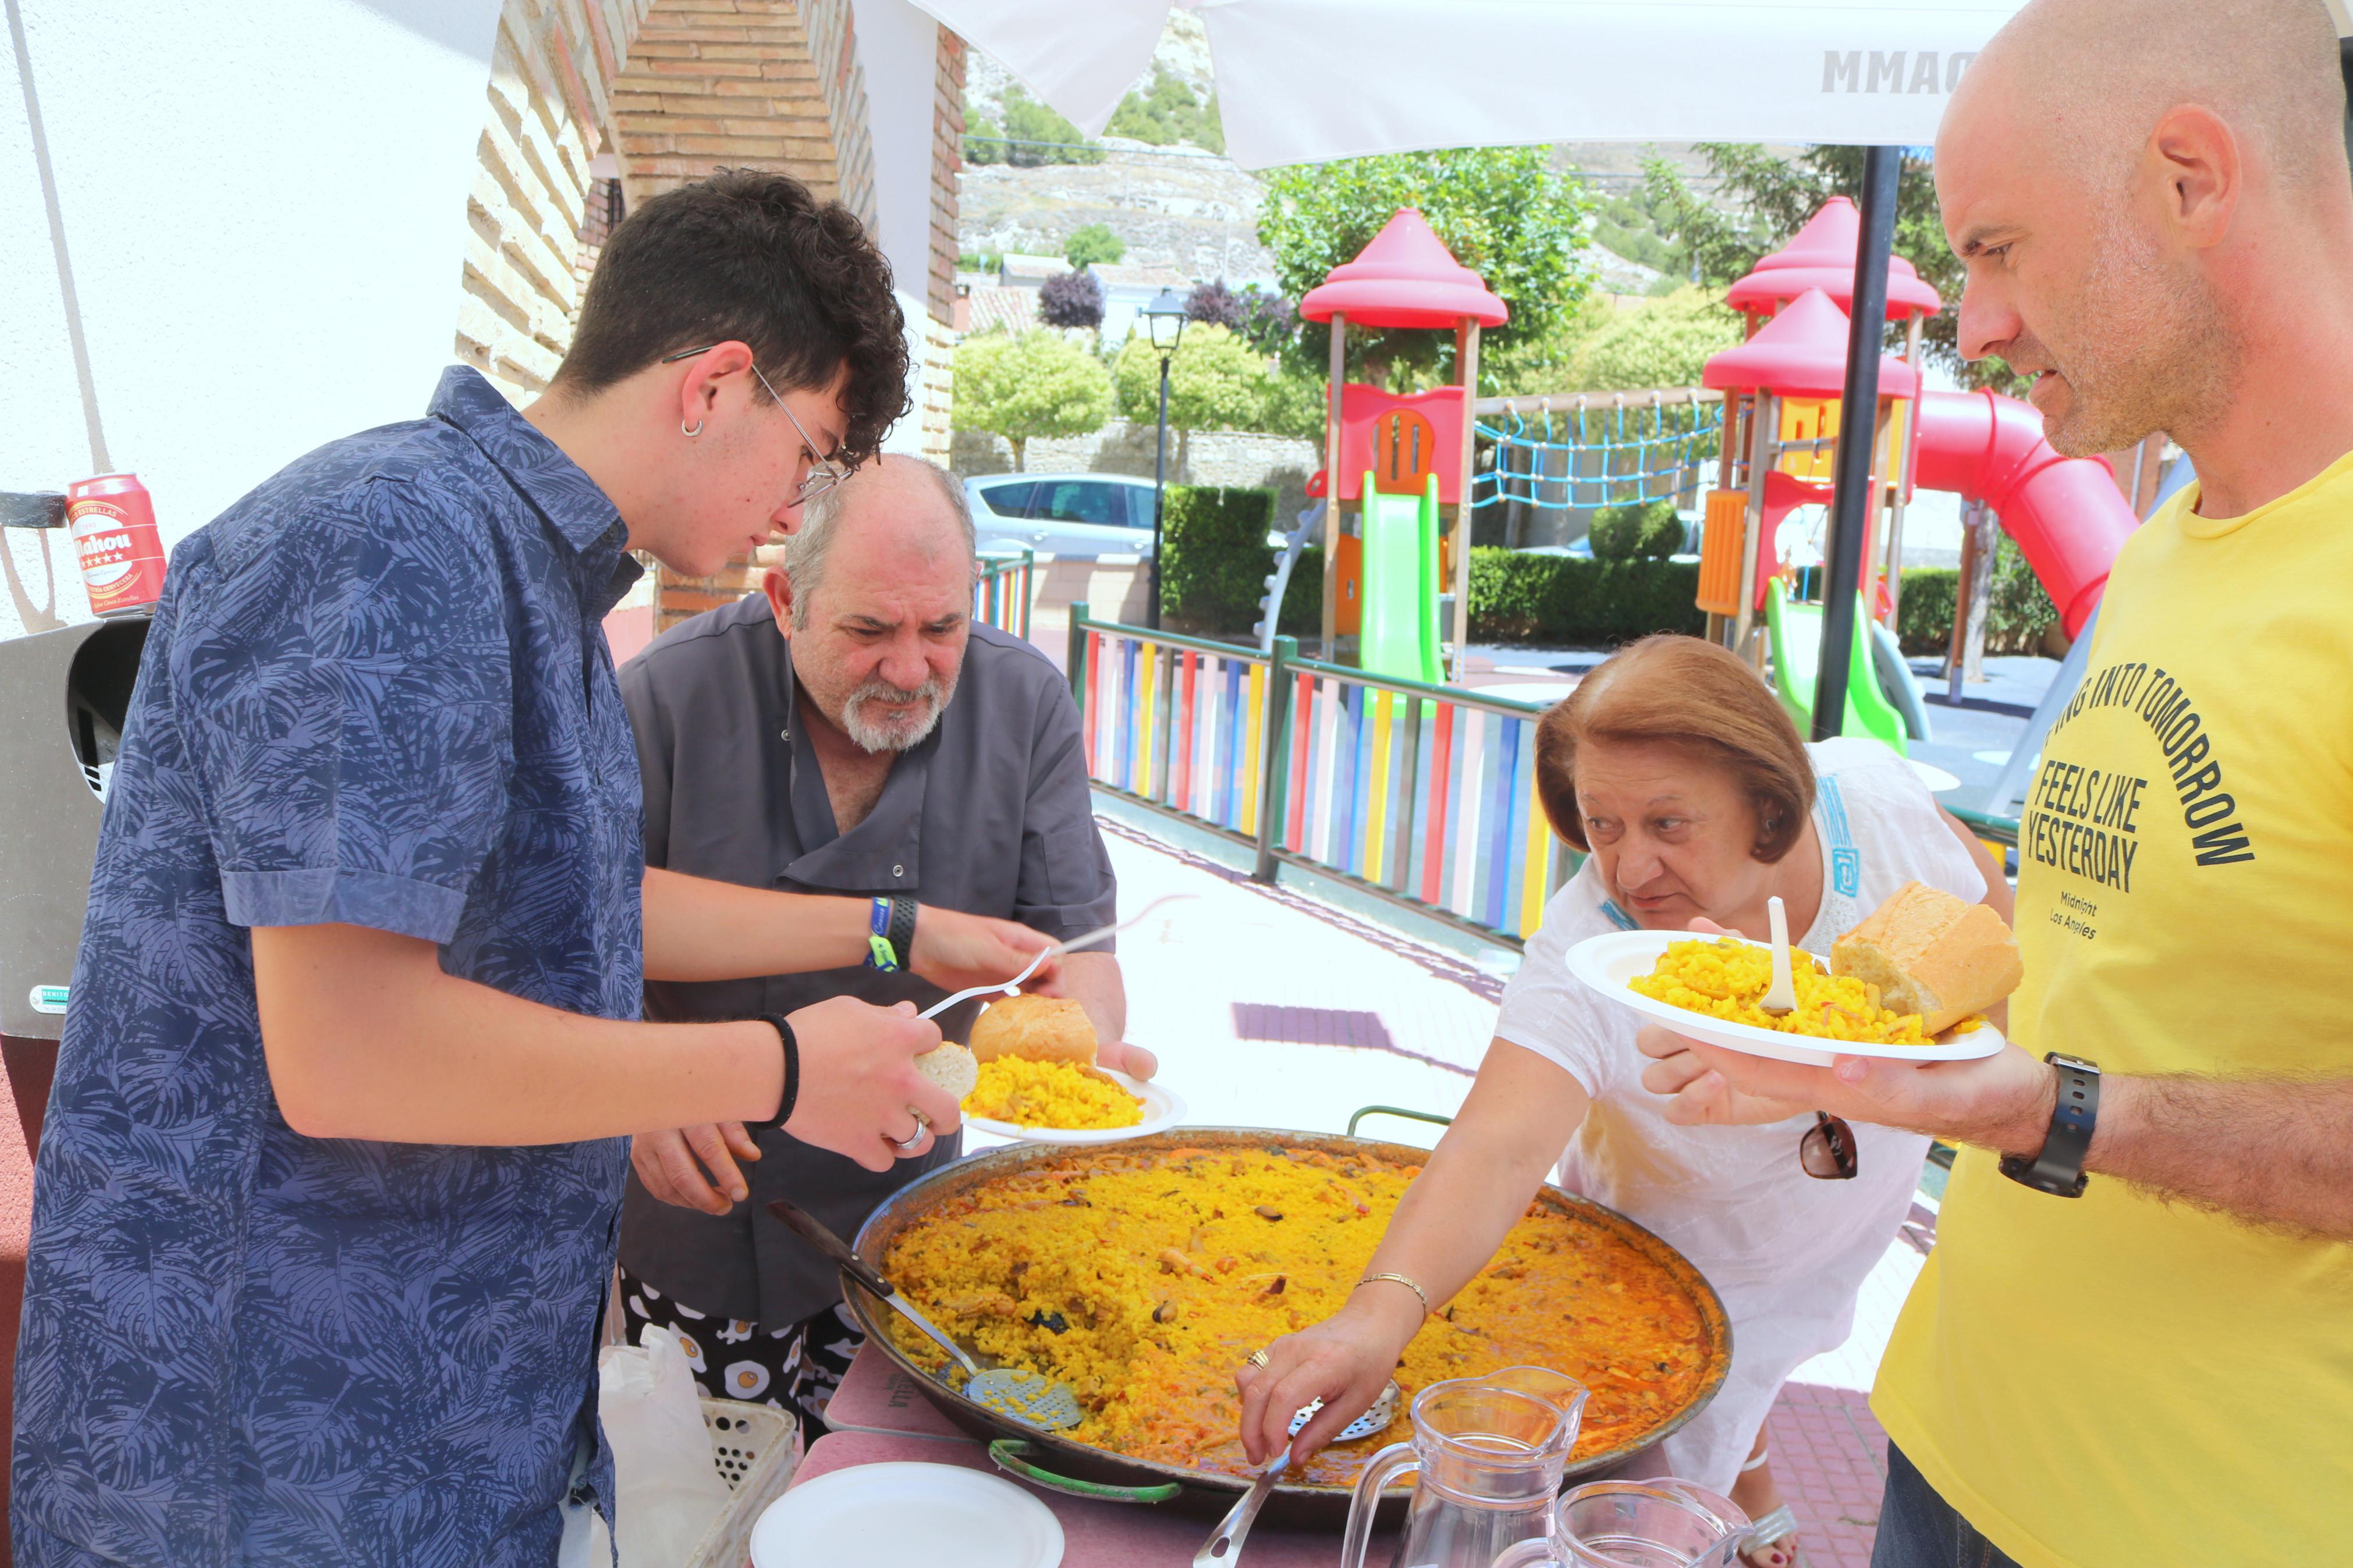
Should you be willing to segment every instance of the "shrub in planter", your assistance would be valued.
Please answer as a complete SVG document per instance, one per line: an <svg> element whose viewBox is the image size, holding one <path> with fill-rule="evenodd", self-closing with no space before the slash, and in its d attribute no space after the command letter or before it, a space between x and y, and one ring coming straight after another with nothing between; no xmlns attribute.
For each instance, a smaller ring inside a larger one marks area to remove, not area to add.
<svg viewBox="0 0 2353 1568"><path fill-rule="evenodd" d="M1698 564L1651 559L1592 561L1482 547L1472 553L1470 618L1473 638L1556 646L1583 644L1614 645L1662 631L1695 635L1704 630L1705 616L1695 607Z"/></svg>
<svg viewBox="0 0 2353 1568"><path fill-rule="evenodd" d="M1681 550L1686 534L1671 499L1662 499L1602 509L1594 516L1588 538L1595 560L1626 560L1664 558Z"/></svg>

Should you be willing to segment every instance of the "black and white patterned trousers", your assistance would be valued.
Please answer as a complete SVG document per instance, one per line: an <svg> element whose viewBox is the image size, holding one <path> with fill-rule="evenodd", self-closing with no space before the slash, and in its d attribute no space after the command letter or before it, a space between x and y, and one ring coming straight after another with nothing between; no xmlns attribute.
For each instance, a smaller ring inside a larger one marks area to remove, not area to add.
<svg viewBox="0 0 2353 1568"><path fill-rule="evenodd" d="M802 1321L772 1330L744 1321L713 1317L674 1300L624 1268L620 1271L620 1286L629 1342L637 1343L642 1325L652 1322L678 1331L698 1386L707 1397L725 1397L768 1405L793 1413L803 1425L803 1443L812 1443L828 1431L823 1414L865 1337L840 1302Z"/></svg>

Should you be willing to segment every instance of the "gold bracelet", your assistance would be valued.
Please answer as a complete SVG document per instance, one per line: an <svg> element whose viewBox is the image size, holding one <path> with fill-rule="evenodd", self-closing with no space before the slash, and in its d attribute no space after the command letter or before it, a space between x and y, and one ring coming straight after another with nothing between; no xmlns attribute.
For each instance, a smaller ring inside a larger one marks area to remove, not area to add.
<svg viewBox="0 0 2353 1568"><path fill-rule="evenodd" d="M1432 1311L1429 1297L1421 1285L1405 1275L1390 1272L1366 1275L1356 1283L1358 1288L1374 1282L1388 1281L1401 1284L1412 1291L1422 1303L1425 1320Z"/></svg>

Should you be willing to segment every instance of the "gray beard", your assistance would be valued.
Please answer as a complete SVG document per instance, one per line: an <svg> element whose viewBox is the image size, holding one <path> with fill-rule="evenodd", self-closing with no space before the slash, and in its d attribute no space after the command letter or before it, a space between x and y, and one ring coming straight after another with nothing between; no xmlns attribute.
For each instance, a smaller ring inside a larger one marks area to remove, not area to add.
<svg viewBox="0 0 2353 1568"><path fill-rule="evenodd" d="M901 689L875 678L861 684L844 700L841 727L853 742L869 753L907 751L921 743L936 726L953 690L933 677L913 690ZM870 722L863 717L866 704L876 701L896 703L920 701L926 704L917 716L889 722Z"/></svg>

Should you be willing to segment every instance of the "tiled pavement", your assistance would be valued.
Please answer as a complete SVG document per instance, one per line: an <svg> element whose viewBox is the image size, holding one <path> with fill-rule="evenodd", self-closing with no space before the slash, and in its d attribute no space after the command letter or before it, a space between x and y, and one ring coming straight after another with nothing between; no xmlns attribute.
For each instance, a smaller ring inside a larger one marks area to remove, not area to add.
<svg viewBox="0 0 2353 1568"><path fill-rule="evenodd" d="M1193 893L1120 939L1133 1040L1160 1055L1161 1079L1187 1101L1191 1125L1272 1126L1338 1133L1357 1107L1384 1103L1449 1115L1458 1108L1491 1035L1501 980L1460 954L1412 940L1291 889L1255 885L1180 829L1167 833L1106 816L1103 826L1127 910L1166 892ZM1921 1265L1920 1242L1897 1239L1864 1286L1848 1343L1803 1365L1768 1418L1776 1471L1799 1521L1803 1568L1867 1568L1883 1471L1884 1438L1863 1400L1901 1300ZM1428 1147L1439 1128L1387 1118L1366 1124L1366 1134ZM1934 1228L1930 1199L1914 1215Z"/></svg>

